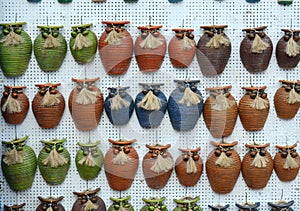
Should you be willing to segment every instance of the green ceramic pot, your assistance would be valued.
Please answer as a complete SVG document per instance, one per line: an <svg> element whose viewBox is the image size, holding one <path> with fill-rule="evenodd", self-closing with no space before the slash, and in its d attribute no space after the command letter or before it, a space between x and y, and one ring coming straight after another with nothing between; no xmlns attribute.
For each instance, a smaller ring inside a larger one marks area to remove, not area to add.
<svg viewBox="0 0 300 211"><path fill-rule="evenodd" d="M161 197L163 198L148 198L150 199L142 198L142 200L147 204L143 206L140 211L151 211L155 210L166 211L168 210L165 204L164 205L165 197Z"/></svg>
<svg viewBox="0 0 300 211"><path fill-rule="evenodd" d="M129 196L121 198L114 198L110 197L110 198L113 203L108 209L108 211L120 211L118 210L122 211L126 210L127 211L134 211L134 209L132 205L128 202L131 197Z"/></svg>
<svg viewBox="0 0 300 211"><path fill-rule="evenodd" d="M176 202L176 207L172 210L175 211L182 211L189 210L198 211L202 211L202 210L197 203L199 200L200 199L199 196L194 198L193 198L189 196L188 197L184 197L180 199L174 199L175 204Z"/></svg>

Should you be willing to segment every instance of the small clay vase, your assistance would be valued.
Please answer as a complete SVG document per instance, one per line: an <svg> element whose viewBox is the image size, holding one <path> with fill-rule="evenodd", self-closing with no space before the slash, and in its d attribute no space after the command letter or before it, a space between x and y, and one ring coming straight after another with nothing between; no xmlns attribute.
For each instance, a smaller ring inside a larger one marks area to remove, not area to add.
<svg viewBox="0 0 300 211"><path fill-rule="evenodd" d="M124 210L129 211L134 211L134 207L129 203L129 201L131 197L129 194L128 196L120 198L116 198L110 197L110 200L113 202L108 209L108 211L116 211L120 210L120 211Z"/></svg>
<svg viewBox="0 0 300 211"><path fill-rule="evenodd" d="M32 101L32 110L36 120L38 124L41 128L49 129L50 128L56 128L59 124L63 115L65 108L65 100L63 96L59 91L57 88L61 84L59 83L47 83L45 84L38 84L34 85L37 86L39 90L36 94Z"/></svg>
<svg viewBox="0 0 300 211"><path fill-rule="evenodd" d="M235 126L238 115L238 107L234 97L231 94L229 90L232 86L228 86L207 88L205 89L210 92L210 95L205 101L203 109L203 116L206 127L214 138L221 138L226 137L231 135Z"/></svg>
<svg viewBox="0 0 300 211"><path fill-rule="evenodd" d="M228 204L224 206L222 205L217 204L219 205L208 205L208 206L211 210L212 211L228 211L227 207L228 209L230 205Z"/></svg>
<svg viewBox="0 0 300 211"><path fill-rule="evenodd" d="M136 174L138 167L139 163L139 159L138 155L136 151L131 145L137 140L124 140L122 139L118 140L114 140L110 139L108 140L113 146L109 149L105 155L104 162L104 167L107 180L110 187L114 190L122 191L126 190L130 188Z"/></svg>
<svg viewBox="0 0 300 211"><path fill-rule="evenodd" d="M176 28L171 30L175 32L175 36L170 39L168 46L168 51L170 60L174 68L186 68L190 66L195 55L196 49L196 44L195 42L193 33L194 29Z"/></svg>
<svg viewBox="0 0 300 211"><path fill-rule="evenodd" d="M274 157L274 169L279 179L284 182L291 181L295 180L298 174L300 166L300 159L299 155L296 150L297 143L293 144L295 145L289 146L282 146L276 145L276 148L279 150Z"/></svg>
<svg viewBox="0 0 300 211"><path fill-rule="evenodd" d="M176 207L172 210L174 211L183 210L187 210L202 211L201 207L196 203L200 200L200 198L199 196L192 198L194 197L188 196L186 196L179 199L174 199L172 200L176 203Z"/></svg>
<svg viewBox="0 0 300 211"><path fill-rule="evenodd" d="M246 36L242 41L240 45L240 54L241 60L244 66L248 72L253 73L262 72L268 68L271 57L272 56L273 46L271 39L268 37L264 31L267 27L265 26L260 26L262 27L242 29L246 32ZM255 44L258 43L258 45Z"/></svg>
<svg viewBox="0 0 300 211"><path fill-rule="evenodd" d="M164 36L159 32L160 28L162 28L162 25L149 25L147 26L139 26L138 29L141 30L141 33L137 38L135 42L134 49L135 57L138 64L138 66L141 72L155 72L159 70L161 66L165 56L166 50L166 40Z"/></svg>
<svg viewBox="0 0 300 211"><path fill-rule="evenodd" d="M135 110L138 120L139 123L142 128L154 128L159 127L163 119L167 109L167 99L163 92L159 88L164 84L158 83L140 83L141 86L143 86L143 90L139 93L138 94L135 99Z"/></svg>
<svg viewBox="0 0 300 211"><path fill-rule="evenodd" d="M258 211L259 209L260 204L259 202L253 203L248 203L248 202L244 204L240 204L236 203L235 205L237 205L235 206L239 208L239 210L244 211Z"/></svg>
<svg viewBox="0 0 300 211"><path fill-rule="evenodd" d="M173 159L171 155L168 151L166 150L172 146L169 144L165 145L161 145L157 144L152 146L147 144L146 145L146 146L149 150L145 155L143 159L142 166L144 177L149 188L154 189L161 189L165 187L172 173L173 169Z"/></svg>
<svg viewBox="0 0 300 211"><path fill-rule="evenodd" d="M24 211L24 206L27 204L23 203L19 205L16 204L11 206L5 205L4 206L4 211Z"/></svg>
<svg viewBox="0 0 300 211"><path fill-rule="evenodd" d="M273 168L273 160L270 154L266 149L270 144L268 143L263 145L253 144L246 144L245 146L250 149L249 150L244 157L242 163L242 175L247 186L252 189L260 189L265 188L272 174Z"/></svg>
<svg viewBox="0 0 300 211"><path fill-rule="evenodd" d="M277 90L274 96L274 105L276 113L279 118L287 120L292 119L295 117L298 111L300 104L300 81L295 82L286 80L279 80L280 83L281 81L281 87L277 89Z"/></svg>
<svg viewBox="0 0 300 211"><path fill-rule="evenodd" d="M206 171L208 178L210 184L213 191L217 193L223 194L230 193L233 189L240 173L241 167L241 160L239 154L232 147L238 144L238 142L226 143L221 143L211 142L216 148L212 151L209 154L206 161Z"/></svg>
<svg viewBox="0 0 300 211"><path fill-rule="evenodd" d="M89 190L82 192L73 192L73 194L77 196L77 200L74 203L71 211L84 211L88 210L99 211L106 211L106 206L103 200L97 194L100 190L100 188L98 188L94 190Z"/></svg>
<svg viewBox="0 0 300 211"><path fill-rule="evenodd" d="M197 44L197 48L196 53L198 63L200 67L201 71L204 76L210 76L217 75L221 74L224 70L227 64L231 54L231 43L228 37L224 32L224 29L227 28L227 25L214 25L210 26L200 26L205 31L203 36L199 40Z"/></svg>
<svg viewBox="0 0 300 211"><path fill-rule="evenodd" d="M271 211L293 211L295 210L290 207L294 204L294 200L289 201L281 200L274 203L270 202L268 202L268 204L271 208Z"/></svg>
<svg viewBox="0 0 300 211"><path fill-rule="evenodd" d="M284 31L284 36L280 38L281 39L277 42L276 49L276 57L278 65L280 68L287 69L295 68L298 64L300 59L300 49L299 51L300 41L299 36L300 30L296 30L282 29L283 33Z"/></svg>
<svg viewBox="0 0 300 211"><path fill-rule="evenodd" d="M126 30L125 25L130 23L130 21L102 21L102 24L106 24L106 29L102 34L99 40L98 47L101 60L105 70L107 74L112 75L121 75L126 73L129 68L130 64L133 54L133 40L129 32Z"/></svg>
<svg viewBox="0 0 300 211"><path fill-rule="evenodd" d="M103 95L98 87L96 87L95 82L100 78L84 79L78 79L72 78L73 82L77 83L77 85L71 92L69 96L68 102L69 110L74 122L77 129L82 130L93 130L97 127L103 112L104 102Z"/></svg>
<svg viewBox="0 0 300 211"><path fill-rule="evenodd" d="M200 150L200 146L199 148L193 149L178 149L183 153L176 159L175 166L175 172L180 184L184 186L188 187L196 185L200 178L202 174L203 170L203 163L202 159L198 153Z"/></svg>
<svg viewBox="0 0 300 211"><path fill-rule="evenodd" d="M29 108L29 102L28 98L24 92L22 91L27 87L25 86L4 86L5 92L4 90L3 95L1 99L1 109L2 115L6 123L19 125L17 124L22 124L27 115Z"/></svg>
<svg viewBox="0 0 300 211"><path fill-rule="evenodd" d="M53 210L61 211L65 211L65 210L62 204L60 202L65 198L62 196L56 198L56 197L49 196L51 197L44 198L40 196L38 196L39 201L40 199L40 204L37 208L36 211Z"/></svg>
<svg viewBox="0 0 300 211"><path fill-rule="evenodd" d="M139 210L142 211L148 211L155 210L168 211L167 207L164 203L164 202L166 198L164 197L159 198L157 197L154 197L150 198L142 198L142 199L146 204Z"/></svg>
<svg viewBox="0 0 300 211"><path fill-rule="evenodd" d="M261 86L263 87L242 87L246 92L244 96L240 99L239 103L238 112L239 110L239 115L243 128L247 131L258 131L263 129L269 114L270 106L269 100L267 96L267 93L265 93L266 86Z"/></svg>

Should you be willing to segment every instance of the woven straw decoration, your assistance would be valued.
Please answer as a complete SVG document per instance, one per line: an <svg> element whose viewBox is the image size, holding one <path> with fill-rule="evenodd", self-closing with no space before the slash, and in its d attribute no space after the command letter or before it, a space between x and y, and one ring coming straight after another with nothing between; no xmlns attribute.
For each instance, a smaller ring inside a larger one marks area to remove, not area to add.
<svg viewBox="0 0 300 211"><path fill-rule="evenodd" d="M72 207L72 210L70 211L84 211L88 210L99 211L104 211L106 210L106 206L103 200L97 194L100 190L100 188L98 188L94 190L87 190L83 192L73 192L73 194L77 196L77 198Z"/></svg>

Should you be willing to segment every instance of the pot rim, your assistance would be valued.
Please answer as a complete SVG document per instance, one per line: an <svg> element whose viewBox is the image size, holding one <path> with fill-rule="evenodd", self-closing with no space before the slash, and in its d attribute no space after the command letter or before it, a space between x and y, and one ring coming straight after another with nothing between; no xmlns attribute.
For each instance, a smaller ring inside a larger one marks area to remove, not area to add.
<svg viewBox="0 0 300 211"><path fill-rule="evenodd" d="M251 91L258 90L256 91L260 90L264 90L268 87L266 86L253 86L249 87L242 87L243 90Z"/></svg>
<svg viewBox="0 0 300 211"><path fill-rule="evenodd" d="M194 197L194 198L189 196L185 196L185 197L178 199L173 199L174 202L178 204L187 204L194 203L200 200L200 196Z"/></svg>
<svg viewBox="0 0 300 211"><path fill-rule="evenodd" d="M20 26L25 25L28 23L26 22L16 22L12 23L0 23L0 26L6 27L11 26L15 26L22 25Z"/></svg>
<svg viewBox="0 0 300 211"><path fill-rule="evenodd" d="M297 143L294 144L289 146L287 145L282 146L284 145L276 145L276 148L281 149L292 149L296 147L297 145Z"/></svg>
<svg viewBox="0 0 300 211"><path fill-rule="evenodd" d="M150 145L146 144L146 146L148 149L155 150L165 150L171 147L171 144L163 145L157 145L159 144L154 145Z"/></svg>
<svg viewBox="0 0 300 211"><path fill-rule="evenodd" d="M72 29L82 27L86 27L93 26L93 24L91 23L87 24L83 24L72 26L71 27Z"/></svg>
<svg viewBox="0 0 300 211"><path fill-rule="evenodd" d="M27 204L25 203L23 203L19 205L16 204L11 206L5 205L3 206L6 208L10 208L10 207L14 209L18 209L23 207Z"/></svg>
<svg viewBox="0 0 300 211"><path fill-rule="evenodd" d="M246 142L245 146L249 148L265 148L270 146L270 143L262 144L247 144Z"/></svg>
<svg viewBox="0 0 300 211"><path fill-rule="evenodd" d="M49 141L41 140L40 141L41 143L46 144L60 144L65 142L66 140L66 138L62 138L64 139L53 139Z"/></svg>
<svg viewBox="0 0 300 211"><path fill-rule="evenodd" d="M205 29L223 29L228 27L228 25L203 25L205 26L200 26L200 28Z"/></svg>
<svg viewBox="0 0 300 211"><path fill-rule="evenodd" d="M246 28L242 29L242 31L250 32L251 31L261 31L267 28L267 26L260 26L260 27Z"/></svg>
<svg viewBox="0 0 300 211"><path fill-rule="evenodd" d="M190 80L175 79L174 82L179 82L192 83L200 83L200 80L194 79L196 80L192 80L188 79Z"/></svg>
<svg viewBox="0 0 300 211"><path fill-rule="evenodd" d="M180 150L182 152L188 152L195 153L201 150L201 147L197 147L199 148L190 149L186 149L180 148L177 149Z"/></svg>
<svg viewBox="0 0 300 211"><path fill-rule="evenodd" d="M82 196L94 194L98 193L100 190L100 188L96 188L95 190L87 190L83 192L75 192L74 190L73 194L78 196Z"/></svg>
<svg viewBox="0 0 300 211"><path fill-rule="evenodd" d="M113 25L123 25L128 24L131 22L127 20L123 20L125 21L101 21L102 24Z"/></svg>
<svg viewBox="0 0 300 211"><path fill-rule="evenodd" d="M279 82L289 84L300 84L300 81L294 81L286 80L282 79L284 80L279 80Z"/></svg>
<svg viewBox="0 0 300 211"><path fill-rule="evenodd" d="M7 89L23 89L28 87L24 85L17 86L13 85L13 86L8 85L4 85L4 88Z"/></svg>
<svg viewBox="0 0 300 211"><path fill-rule="evenodd" d="M99 145L101 141L96 141L98 142L88 143L83 143L77 142L77 146L78 145L82 147L93 147Z"/></svg>
<svg viewBox="0 0 300 211"><path fill-rule="evenodd" d="M20 143L24 142L28 139L28 135L27 135L22 138L12 139L14 140L8 141L2 141L2 143L7 145Z"/></svg>
<svg viewBox="0 0 300 211"><path fill-rule="evenodd" d="M42 202L48 202L49 203L62 201L60 200L64 199L64 196L56 197L52 197L52 196L45 198L44 198L40 196L38 196L38 199Z"/></svg>
<svg viewBox="0 0 300 211"><path fill-rule="evenodd" d="M119 141L111 139L108 139L109 142L115 145L130 145L138 140L135 139L128 140L124 139L118 139Z"/></svg>
<svg viewBox="0 0 300 211"><path fill-rule="evenodd" d="M232 88L232 85L228 85L226 86L211 87L207 87L206 90L210 91L219 90L228 89Z"/></svg>
<svg viewBox="0 0 300 211"><path fill-rule="evenodd" d="M138 26L137 28L141 30L155 30L159 29L163 27L162 25L148 25L144 26Z"/></svg>
<svg viewBox="0 0 300 211"><path fill-rule="evenodd" d="M72 81L75 82L79 83L82 82L94 82L100 79L100 77L95 77L97 78L90 78L80 79L72 78Z"/></svg>
<svg viewBox="0 0 300 211"><path fill-rule="evenodd" d="M61 25L55 26L56 25L51 26L47 25L48 26L44 26L38 25L37 28L44 29L56 29L63 28L65 27Z"/></svg>
<svg viewBox="0 0 300 211"><path fill-rule="evenodd" d="M179 32L192 32L195 30L191 28L174 28L171 30L178 33Z"/></svg>
<svg viewBox="0 0 300 211"><path fill-rule="evenodd" d="M234 146L238 144L238 141L235 141L231 143L220 143L212 141L210 142L213 146L220 147L218 146L225 147L230 147Z"/></svg>
<svg viewBox="0 0 300 211"><path fill-rule="evenodd" d="M61 83L46 83L44 84L36 84L34 85L40 88L47 87L57 87L61 85Z"/></svg>

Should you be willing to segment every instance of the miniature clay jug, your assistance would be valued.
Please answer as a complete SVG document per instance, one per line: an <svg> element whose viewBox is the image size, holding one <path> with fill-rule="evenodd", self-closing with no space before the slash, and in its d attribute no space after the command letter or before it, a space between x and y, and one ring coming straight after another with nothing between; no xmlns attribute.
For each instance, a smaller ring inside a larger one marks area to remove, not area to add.
<svg viewBox="0 0 300 211"><path fill-rule="evenodd" d="M37 208L36 211L46 211L50 210L61 211L65 211L65 210L62 204L60 202L65 198L62 196L56 198L56 197L49 196L51 197L44 198L40 196L38 196L39 201L40 199L40 204Z"/></svg>
<svg viewBox="0 0 300 211"><path fill-rule="evenodd" d="M94 190L87 190L83 192L73 192L73 194L77 196L77 200L73 203L72 210L70 211L106 211L106 206L102 198L100 198L97 194L100 190L100 188L98 188Z"/></svg>

